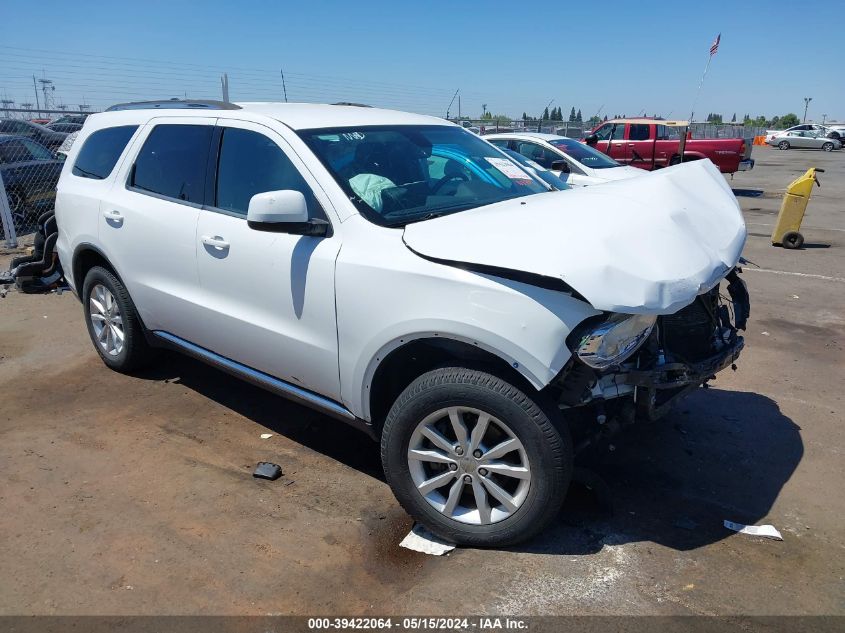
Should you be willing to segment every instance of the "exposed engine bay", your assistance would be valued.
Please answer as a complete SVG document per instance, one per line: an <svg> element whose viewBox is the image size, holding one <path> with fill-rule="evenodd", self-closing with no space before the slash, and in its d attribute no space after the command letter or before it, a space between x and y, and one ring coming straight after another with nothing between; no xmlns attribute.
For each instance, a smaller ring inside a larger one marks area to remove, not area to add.
<svg viewBox="0 0 845 633"><path fill-rule="evenodd" d="M673 314L657 317L653 327L634 352L621 363L598 369L585 362L575 352L564 369L548 389L569 419L579 450L635 421L653 421L665 415L676 401L691 391L715 379L717 373L728 367L736 369L735 362L744 347L744 339L738 331L745 330L750 313L750 301L745 282L740 278L741 268L737 267L730 271L721 284L698 296L692 303ZM576 328L567 342L574 350L586 340L584 333Z"/></svg>

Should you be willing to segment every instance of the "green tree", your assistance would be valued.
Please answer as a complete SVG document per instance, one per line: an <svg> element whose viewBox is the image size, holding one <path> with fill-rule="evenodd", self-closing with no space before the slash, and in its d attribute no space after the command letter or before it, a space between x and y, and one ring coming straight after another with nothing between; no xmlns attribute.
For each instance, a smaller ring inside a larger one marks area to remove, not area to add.
<svg viewBox="0 0 845 633"><path fill-rule="evenodd" d="M523 112L522 117L523 120L527 120L528 118L527 113L525 112Z"/></svg>
<svg viewBox="0 0 845 633"><path fill-rule="evenodd" d="M546 107L543 112L542 117L543 120L549 120L550 117L548 107Z"/></svg>
<svg viewBox="0 0 845 633"><path fill-rule="evenodd" d="M799 118L796 114L792 113L788 113L779 119L779 127L783 129L797 125L801 122Z"/></svg>
<svg viewBox="0 0 845 633"><path fill-rule="evenodd" d="M583 122L582 114L580 109L578 109L576 116L576 122Z"/></svg>
<svg viewBox="0 0 845 633"><path fill-rule="evenodd" d="M732 123L735 123L737 119L736 118L736 113L734 113L731 120Z"/></svg>
<svg viewBox="0 0 845 633"><path fill-rule="evenodd" d="M574 122L576 119L576 112L574 106L571 109L570 115L569 116L569 120L570 122Z"/></svg>

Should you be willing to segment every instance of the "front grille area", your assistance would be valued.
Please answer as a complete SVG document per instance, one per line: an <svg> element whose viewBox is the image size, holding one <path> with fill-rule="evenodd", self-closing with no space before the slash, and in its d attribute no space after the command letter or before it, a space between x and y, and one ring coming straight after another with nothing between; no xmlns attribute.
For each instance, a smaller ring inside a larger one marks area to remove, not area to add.
<svg viewBox="0 0 845 633"><path fill-rule="evenodd" d="M715 334L718 324L719 293L718 286L708 293L698 296L694 302L674 314L660 317L658 321L658 329L661 345L667 355L672 356L674 360L693 362L699 361L709 357L715 353Z"/></svg>

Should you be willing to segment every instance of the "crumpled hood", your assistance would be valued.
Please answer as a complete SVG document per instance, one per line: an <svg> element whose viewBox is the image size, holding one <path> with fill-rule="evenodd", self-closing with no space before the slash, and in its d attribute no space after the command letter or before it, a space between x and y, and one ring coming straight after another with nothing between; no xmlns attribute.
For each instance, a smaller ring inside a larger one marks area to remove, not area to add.
<svg viewBox="0 0 845 633"><path fill-rule="evenodd" d="M719 171L708 159L667 168L635 178L580 189L529 196L409 225L404 229L404 243L417 254L446 263L473 264L525 272L563 280L598 309L626 313L671 314L688 304L699 294L714 286L737 263L746 239L746 228L735 196Z"/></svg>
<svg viewBox="0 0 845 633"><path fill-rule="evenodd" d="M637 168L625 165L626 166L615 167L603 169L595 169L591 171L593 176L609 181L621 180L645 175L650 172Z"/></svg>

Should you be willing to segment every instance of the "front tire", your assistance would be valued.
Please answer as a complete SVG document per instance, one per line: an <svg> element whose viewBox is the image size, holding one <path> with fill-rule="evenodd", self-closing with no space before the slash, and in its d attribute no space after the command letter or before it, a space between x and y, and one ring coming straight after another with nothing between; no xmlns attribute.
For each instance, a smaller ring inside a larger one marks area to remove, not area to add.
<svg viewBox="0 0 845 633"><path fill-rule="evenodd" d="M834 148L834 144L831 142L825 142L822 146L822 150L827 152L831 152Z"/></svg>
<svg viewBox="0 0 845 633"><path fill-rule="evenodd" d="M782 141L778 143L778 148L781 150L786 150L790 149L790 143L786 141Z"/></svg>
<svg viewBox="0 0 845 633"><path fill-rule="evenodd" d="M130 373L147 365L153 356L153 351L146 341L140 319L127 290L120 280L110 271L102 267L96 266L90 269L85 277L82 293L84 316L91 341L102 360L109 368L122 373Z"/></svg>
<svg viewBox="0 0 845 633"><path fill-rule="evenodd" d="M572 443L567 430L556 428L538 402L514 385L483 371L452 367L430 371L411 383L395 402L387 417L381 439L382 461L386 478L402 507L433 533L449 542L470 546L507 546L527 539L539 532L556 516L563 502L570 482L573 465Z"/></svg>

